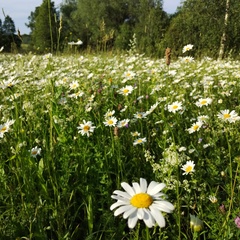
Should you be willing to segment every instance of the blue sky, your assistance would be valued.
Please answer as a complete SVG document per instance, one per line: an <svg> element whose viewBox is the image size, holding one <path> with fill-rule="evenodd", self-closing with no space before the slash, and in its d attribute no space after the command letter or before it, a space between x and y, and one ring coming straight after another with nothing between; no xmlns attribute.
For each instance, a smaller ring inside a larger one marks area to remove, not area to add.
<svg viewBox="0 0 240 240"><path fill-rule="evenodd" d="M20 30L21 34L25 34L24 33L28 34L30 30L25 25L25 23L28 23L28 15L29 17L31 11L34 11L37 6L41 5L42 1L43 0L0 0L0 18L3 22L4 16L2 10L3 9L5 13L5 15L9 15L13 20L15 24L16 29ZM164 0L163 3L163 7L166 12L171 13L175 13L176 9L180 4L181 0ZM59 7L62 0L53 0L54 4L55 2L55 7Z"/></svg>

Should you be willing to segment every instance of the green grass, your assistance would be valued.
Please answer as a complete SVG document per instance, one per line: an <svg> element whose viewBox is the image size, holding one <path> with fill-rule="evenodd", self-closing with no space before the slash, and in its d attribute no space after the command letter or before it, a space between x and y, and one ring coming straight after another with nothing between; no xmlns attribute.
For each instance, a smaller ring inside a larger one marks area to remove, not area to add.
<svg viewBox="0 0 240 240"><path fill-rule="evenodd" d="M240 147L239 117L234 118L232 123L218 117L219 112L226 109L240 113L239 97L240 87L240 62L231 60L219 62L209 59L187 63L180 59L171 63L170 68L165 65L164 59L150 59L140 55L83 55L60 56L12 55L0 54L0 121L2 136L0 140L0 239L8 240L17 239L67 239L72 240L89 239L146 239L146 235L152 239L238 239L240 234L234 220L240 213L240 194L239 181ZM166 227L161 229L157 227L147 230L141 220L134 230L129 230L126 220L121 217L115 217L109 207L115 202L111 197L114 190L121 189L121 182L139 182L140 177L152 181L163 182L167 185L165 191L170 202L176 207L173 213L165 215ZM114 110L117 120L130 119L126 128L104 126L106 112ZM89 137L78 132L77 128L84 120L92 122L96 128ZM203 229L195 233L190 227L190 214L197 216L203 223ZM188 130L201 114L208 116L199 129L190 134ZM191 160L196 164L192 174L183 175L182 165ZM137 138L131 134L137 131L147 141L143 144L132 145ZM132 86L134 90L127 96L120 95L119 90L127 85ZM168 107L174 102L182 103L182 108L175 112L169 112ZM209 98L213 101L208 105L200 107L195 104L201 98ZM33 147L41 148L41 153L33 157L30 152ZM9 120L15 120L5 133L3 125ZM133 114L147 112L146 118L136 119ZM77 88L69 89L74 80L78 83ZM214 203L209 200L210 195L218 200Z"/></svg>

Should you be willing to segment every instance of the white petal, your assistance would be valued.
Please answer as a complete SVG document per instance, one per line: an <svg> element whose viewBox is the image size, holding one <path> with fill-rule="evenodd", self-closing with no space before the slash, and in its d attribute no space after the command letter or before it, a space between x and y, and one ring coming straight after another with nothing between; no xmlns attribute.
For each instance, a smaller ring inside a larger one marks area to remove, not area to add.
<svg viewBox="0 0 240 240"><path fill-rule="evenodd" d="M138 208L137 211L137 215L138 219L142 220L144 216L144 213L143 208Z"/></svg>
<svg viewBox="0 0 240 240"><path fill-rule="evenodd" d="M131 217L128 218L128 227L130 228L134 228L135 227L138 220L137 214L133 214L129 216Z"/></svg>
<svg viewBox="0 0 240 240"><path fill-rule="evenodd" d="M130 205L125 205L120 207L114 212L114 216L117 216L121 214L126 211L127 211L133 207Z"/></svg>
<svg viewBox="0 0 240 240"><path fill-rule="evenodd" d="M159 193L166 185L164 183L156 184L156 182L151 182L149 185L147 192L148 194L153 195Z"/></svg>
<svg viewBox="0 0 240 240"><path fill-rule="evenodd" d="M125 219L129 217L129 216L133 214L136 215L137 210L138 209L132 206L129 206L132 208L130 208L126 211L125 212L123 215L124 220Z"/></svg>
<svg viewBox="0 0 240 240"><path fill-rule="evenodd" d="M152 227L155 225L155 221L151 214L149 210L145 209L144 210L144 216L143 220L147 227L151 228Z"/></svg>
<svg viewBox="0 0 240 240"><path fill-rule="evenodd" d="M154 194L154 199L155 199L159 200L157 199L161 200L163 199L159 197L167 195L161 192L158 192L160 193Z"/></svg>
<svg viewBox="0 0 240 240"><path fill-rule="evenodd" d="M134 181L133 186L134 189L136 194L141 193L141 189L139 183L135 183Z"/></svg>
<svg viewBox="0 0 240 240"><path fill-rule="evenodd" d="M131 197L128 193L118 190L116 190L112 193L119 195L123 197L123 198L130 199Z"/></svg>
<svg viewBox="0 0 240 240"><path fill-rule="evenodd" d="M159 184L158 182L152 181L151 181L149 185L148 186L147 192L148 191L149 191Z"/></svg>
<svg viewBox="0 0 240 240"><path fill-rule="evenodd" d="M174 209L173 203L172 205L170 202L166 201L154 201L154 202L151 206L159 210L164 212L171 213Z"/></svg>
<svg viewBox="0 0 240 240"><path fill-rule="evenodd" d="M125 202L119 201L116 202L110 206L110 210L112 210L116 208L116 207L128 205L130 204Z"/></svg>
<svg viewBox="0 0 240 240"><path fill-rule="evenodd" d="M119 201L125 202L129 204L130 200L118 195L112 195L111 198ZM158 200L163 200L161 199L160 199Z"/></svg>
<svg viewBox="0 0 240 240"><path fill-rule="evenodd" d="M144 192L145 193L147 189L147 183L146 179L140 178L140 184L141 192Z"/></svg>
<svg viewBox="0 0 240 240"><path fill-rule="evenodd" d="M160 227L165 227L165 220L161 212L153 207L153 206L148 207L150 208L151 213L153 217L156 221L157 223Z"/></svg>
<svg viewBox="0 0 240 240"><path fill-rule="evenodd" d="M135 194L135 193L132 187L127 183L123 182L122 184L121 182L121 185L124 189L130 196L134 196Z"/></svg>

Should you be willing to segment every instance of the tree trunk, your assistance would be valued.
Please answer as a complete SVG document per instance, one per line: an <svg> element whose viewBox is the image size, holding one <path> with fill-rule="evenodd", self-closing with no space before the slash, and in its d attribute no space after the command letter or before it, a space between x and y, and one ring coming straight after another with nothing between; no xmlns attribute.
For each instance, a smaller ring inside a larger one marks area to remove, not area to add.
<svg viewBox="0 0 240 240"><path fill-rule="evenodd" d="M220 42L220 46L218 60L219 60L223 59L225 51L226 36L226 32L228 24L229 13L230 1L231 0L226 0L225 16L224 20L224 24L223 31Z"/></svg>

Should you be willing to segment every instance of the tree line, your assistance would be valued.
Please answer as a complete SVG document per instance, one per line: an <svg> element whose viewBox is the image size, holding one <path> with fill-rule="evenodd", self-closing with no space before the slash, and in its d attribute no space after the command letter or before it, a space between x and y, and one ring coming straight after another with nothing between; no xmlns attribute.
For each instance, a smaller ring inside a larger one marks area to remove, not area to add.
<svg viewBox="0 0 240 240"><path fill-rule="evenodd" d="M41 5L37 7L31 12L26 25L30 28L31 44L31 49L41 53L48 52L65 51L73 47L70 43L82 41L82 45L76 45L75 48L79 48L90 51L107 51L111 50L122 51L128 50L132 47L133 39L135 39L134 46L136 51L152 56L163 56L166 48L170 47L174 57L182 55L182 47L189 43L194 45L193 54L196 57L207 56L217 58L230 57L238 57L240 48L239 34L240 28L240 4L239 0L213 0L209 1L195 0L185 0L174 14L167 14L163 9L163 0L64 0L58 10L55 8L54 3L50 0L43 0Z"/></svg>
<svg viewBox="0 0 240 240"><path fill-rule="evenodd" d="M20 49L22 41L21 35L20 34L16 34L16 30L14 22L11 17L7 15L3 22L0 18L0 47L4 47L4 51L9 52L15 52L19 50L17 49Z"/></svg>

